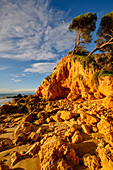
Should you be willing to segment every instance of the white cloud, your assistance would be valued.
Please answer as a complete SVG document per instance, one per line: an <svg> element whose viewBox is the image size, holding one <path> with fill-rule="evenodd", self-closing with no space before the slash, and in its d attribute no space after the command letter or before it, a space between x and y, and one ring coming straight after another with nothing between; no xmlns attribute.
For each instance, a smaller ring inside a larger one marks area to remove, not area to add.
<svg viewBox="0 0 113 170"><path fill-rule="evenodd" d="M31 68L27 68L23 71L26 72L39 73L47 73L52 72L53 68L55 67L57 63L56 62L54 63L36 63L31 65Z"/></svg>
<svg viewBox="0 0 113 170"><path fill-rule="evenodd" d="M10 80L16 83L21 82L21 81L22 80L18 79L11 78Z"/></svg>
<svg viewBox="0 0 113 170"><path fill-rule="evenodd" d="M36 89L21 89L13 90L6 88L0 88L0 93L2 94L5 93L3 94L11 93L9 94L14 93L35 93Z"/></svg>
<svg viewBox="0 0 113 170"><path fill-rule="evenodd" d="M70 50L72 48L73 44L73 43L70 38L71 37L71 33L69 33L68 29L69 23L67 22L65 17L66 15L63 11L57 10L54 9L50 7L50 0L37 0L39 1L31 0L18 0L14 1L10 0L1 0L0 3L0 57L5 58L10 58L22 60L47 60L54 59L60 55L66 50Z"/></svg>
<svg viewBox="0 0 113 170"><path fill-rule="evenodd" d="M13 90L14 93L33 93L37 90L35 89L16 89L18 90Z"/></svg>
<svg viewBox="0 0 113 170"><path fill-rule="evenodd" d="M19 77L19 75L13 74L12 73L12 77L17 78Z"/></svg>
<svg viewBox="0 0 113 170"><path fill-rule="evenodd" d="M8 67L0 67L0 71L2 71L8 69Z"/></svg>
<svg viewBox="0 0 113 170"><path fill-rule="evenodd" d="M20 75L24 77L25 75L26 74L22 74Z"/></svg>

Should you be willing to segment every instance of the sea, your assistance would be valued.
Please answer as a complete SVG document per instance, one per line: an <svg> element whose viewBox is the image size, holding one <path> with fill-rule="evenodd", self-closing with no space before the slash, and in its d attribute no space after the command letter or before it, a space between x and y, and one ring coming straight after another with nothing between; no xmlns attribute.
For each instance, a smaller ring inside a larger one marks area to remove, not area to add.
<svg viewBox="0 0 113 170"><path fill-rule="evenodd" d="M0 106L1 106L9 102L13 101L14 97L13 99L13 96L17 96L19 94L11 94L7 93L9 94L0 94ZM21 94L24 95L33 95L35 94L30 94L26 93L28 94Z"/></svg>

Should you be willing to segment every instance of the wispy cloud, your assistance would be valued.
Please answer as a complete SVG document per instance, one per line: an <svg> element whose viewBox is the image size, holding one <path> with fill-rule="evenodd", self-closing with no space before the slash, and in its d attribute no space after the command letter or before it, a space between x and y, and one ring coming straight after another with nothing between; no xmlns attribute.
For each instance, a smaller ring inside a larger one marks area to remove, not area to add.
<svg viewBox="0 0 113 170"><path fill-rule="evenodd" d="M21 79L21 78L26 76L26 74L24 73L20 74L11 74L11 78L12 77L10 80L16 83L23 81Z"/></svg>
<svg viewBox="0 0 113 170"><path fill-rule="evenodd" d="M71 35L68 30L68 26L69 24L67 20L66 22L66 15L67 14L62 11L58 10L56 10L50 7L50 1L48 0L37 0L39 1L31 0L18 0L14 1L10 0L1 0L0 3L0 38L0 57L5 58L10 58L22 60L47 60L54 59L60 55L66 50L70 50L72 47L73 42L70 39Z"/></svg>
<svg viewBox="0 0 113 170"><path fill-rule="evenodd" d="M9 68L7 67L0 67L0 71L7 70Z"/></svg>
<svg viewBox="0 0 113 170"><path fill-rule="evenodd" d="M21 81L22 80L18 79L11 78L10 80L16 83L21 82Z"/></svg>
<svg viewBox="0 0 113 170"><path fill-rule="evenodd" d="M1 88L0 91L1 95L3 93L7 94L5 93L35 93L36 89L21 89L13 90L6 88L8 89L4 88Z"/></svg>
<svg viewBox="0 0 113 170"><path fill-rule="evenodd" d="M16 89L18 90L13 90L13 92L18 93L33 93L37 90L35 89Z"/></svg>
<svg viewBox="0 0 113 170"><path fill-rule="evenodd" d="M13 74L12 73L12 77L17 78L19 77L19 75Z"/></svg>
<svg viewBox="0 0 113 170"><path fill-rule="evenodd" d="M27 68L23 71L26 72L39 73L47 73L52 72L53 68L55 67L57 63L56 62L54 63L38 63L32 64L30 68Z"/></svg>

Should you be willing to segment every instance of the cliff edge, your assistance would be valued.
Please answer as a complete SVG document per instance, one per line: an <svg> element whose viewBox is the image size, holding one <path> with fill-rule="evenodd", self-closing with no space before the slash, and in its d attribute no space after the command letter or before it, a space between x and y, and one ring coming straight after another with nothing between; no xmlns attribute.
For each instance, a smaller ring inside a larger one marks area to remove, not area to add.
<svg viewBox="0 0 113 170"><path fill-rule="evenodd" d="M53 100L58 99L69 98L67 99L75 100L81 97L84 99L99 99L113 94L113 78L112 74L104 74L109 72L107 70L107 72L101 68L101 70L99 70L99 64L102 65L102 63L101 62L105 62L106 61L102 61L98 63L98 67L95 65L97 64L93 57L88 58L85 56L71 55L67 55L67 56L61 59L61 60L53 70L52 74L44 79L42 83L38 88L36 92L36 95L38 95L44 98ZM101 57L98 53L99 59L101 60L102 56ZM104 54L103 60L104 60L106 56Z"/></svg>

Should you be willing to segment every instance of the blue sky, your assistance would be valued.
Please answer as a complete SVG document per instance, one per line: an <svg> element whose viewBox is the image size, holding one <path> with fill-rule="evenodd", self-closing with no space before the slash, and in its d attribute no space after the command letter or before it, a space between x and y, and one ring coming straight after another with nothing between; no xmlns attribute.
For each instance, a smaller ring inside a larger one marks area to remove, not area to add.
<svg viewBox="0 0 113 170"><path fill-rule="evenodd" d="M41 83L44 78L51 73L53 69L62 57L66 56L68 51L73 49L74 44L71 37L74 37L74 34L68 31L68 27L71 21L74 17L87 12L97 13L98 19L97 26L101 17L107 13L111 12L113 9L113 0L94 0L96 1L82 0L78 1L74 0L18 0L0 0L0 93L19 93L34 92ZM92 42L88 48L90 50L94 48L94 43Z"/></svg>

